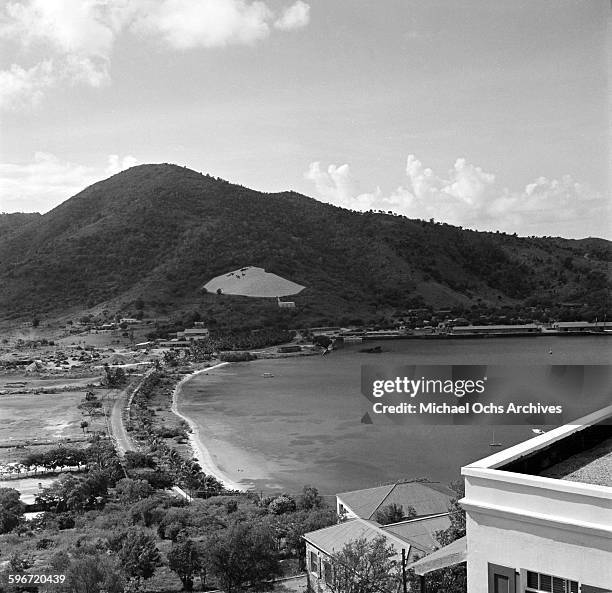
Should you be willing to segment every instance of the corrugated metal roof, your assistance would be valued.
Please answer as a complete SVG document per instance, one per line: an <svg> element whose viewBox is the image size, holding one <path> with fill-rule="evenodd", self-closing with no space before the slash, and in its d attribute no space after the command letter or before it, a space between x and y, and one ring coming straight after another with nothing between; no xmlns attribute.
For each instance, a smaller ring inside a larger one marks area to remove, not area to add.
<svg viewBox="0 0 612 593"><path fill-rule="evenodd" d="M419 560L408 566L408 568L414 570L417 575L424 575L434 571L461 563L466 561L467 557L467 538L463 537Z"/></svg>
<svg viewBox="0 0 612 593"><path fill-rule="evenodd" d="M340 552L349 543L362 539L370 542L381 536L384 537L388 544L393 546L396 551L395 560L401 560L401 549L409 550L411 544L404 541L394 534L383 530L377 523L363 519L355 518L330 527L307 533L303 537L307 541L328 555Z"/></svg>
<svg viewBox="0 0 612 593"><path fill-rule="evenodd" d="M382 527L383 530L393 534L412 544L421 551L427 553L439 546L438 542L434 537L436 532L447 529L450 525L450 520L447 514L441 516L410 520Z"/></svg>
<svg viewBox="0 0 612 593"><path fill-rule="evenodd" d="M380 507L395 504L401 505L406 511L409 506L414 507L418 516L435 515L447 512L450 501L456 497L456 493L440 483L420 482L402 482L396 484L337 494L337 498L347 507L360 517L366 519L371 519L375 513Z"/></svg>
<svg viewBox="0 0 612 593"><path fill-rule="evenodd" d="M305 534L304 539L328 555L340 552L347 544L362 539L370 542L381 536L385 538L388 545L392 545L396 551L395 559L401 560L401 549L406 549L409 558L430 552L440 544L435 540L434 535L437 531L450 527L450 520L448 516L444 516L428 517L406 521L386 526L381 526L375 522L357 518L335 525Z"/></svg>

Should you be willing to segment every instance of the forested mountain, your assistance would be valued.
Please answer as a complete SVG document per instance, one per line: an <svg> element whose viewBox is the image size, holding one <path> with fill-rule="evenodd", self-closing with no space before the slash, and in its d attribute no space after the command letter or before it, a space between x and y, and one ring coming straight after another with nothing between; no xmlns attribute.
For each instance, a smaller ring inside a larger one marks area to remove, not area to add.
<svg viewBox="0 0 612 593"><path fill-rule="evenodd" d="M294 321L370 315L427 304L440 307L481 302L493 304L576 300L603 304L611 243L600 239L521 238L500 233L472 232L448 225L379 213L358 213L328 205L293 192L265 194L172 164L140 165L91 186L44 215L25 215L28 219L6 223L6 215L0 218L0 319L57 314L67 310L85 310L102 304L117 310L139 300L151 314L199 309L210 314L223 308L244 313L251 309L276 314L275 301L204 294L200 288L212 277L245 266L258 266L308 288L294 298L297 305Z"/></svg>
<svg viewBox="0 0 612 593"><path fill-rule="evenodd" d="M39 213L0 213L0 238L6 235L10 232L18 229L41 216Z"/></svg>

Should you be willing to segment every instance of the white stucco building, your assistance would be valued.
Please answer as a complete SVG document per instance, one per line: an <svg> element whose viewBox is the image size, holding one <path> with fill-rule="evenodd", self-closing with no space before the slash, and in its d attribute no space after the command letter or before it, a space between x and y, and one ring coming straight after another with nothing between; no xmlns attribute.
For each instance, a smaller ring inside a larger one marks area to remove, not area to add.
<svg viewBox="0 0 612 593"><path fill-rule="evenodd" d="M568 425L560 427L523 443L466 466L461 470L465 480L465 498L460 501L466 512L468 593L597 593L612 592L612 424L612 405Z"/></svg>

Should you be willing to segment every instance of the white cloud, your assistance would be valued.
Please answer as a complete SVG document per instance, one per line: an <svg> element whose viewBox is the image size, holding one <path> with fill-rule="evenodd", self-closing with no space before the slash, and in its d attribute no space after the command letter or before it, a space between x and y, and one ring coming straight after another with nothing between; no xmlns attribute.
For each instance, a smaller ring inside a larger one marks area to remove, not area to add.
<svg viewBox="0 0 612 593"><path fill-rule="evenodd" d="M94 87L102 86L110 80L109 72L111 55L117 32L113 27L106 9L108 3L101 0L30 0L26 2L9 2L0 16L0 39L16 42L21 49L34 53L43 51L47 57L27 71L31 73L32 91L36 101L29 100L27 104L39 102L45 90L53 86L65 83L85 84ZM20 66L14 64L10 70L0 73L6 75ZM15 107L15 103L3 102L4 106ZM27 89L23 87L22 95L27 97Z"/></svg>
<svg viewBox="0 0 612 593"><path fill-rule="evenodd" d="M270 31L269 23L272 13L265 3L257 1L249 2L242 0L164 0L154 2L135 19L132 28L137 31L160 37L172 48L182 50L200 47L220 47L232 44L248 44L266 38Z"/></svg>
<svg viewBox="0 0 612 593"><path fill-rule="evenodd" d="M53 84L54 77L53 68L53 62L46 60L26 70L15 63L7 70L0 71L0 109L14 110L26 106L34 106L39 104L44 94L44 90Z"/></svg>
<svg viewBox="0 0 612 593"><path fill-rule="evenodd" d="M321 170L320 162L312 162L305 174L305 178L313 182L320 197L327 202L340 207L361 210L367 210L373 208L377 198L377 191L371 194L367 193L356 193L355 184L352 178L349 165L345 164L338 167L332 164L328 166L326 171Z"/></svg>
<svg viewBox="0 0 612 593"><path fill-rule="evenodd" d="M46 57L27 69L21 64L13 64L9 70L0 71L0 81L8 82L9 90L2 93L0 107L14 108L20 104L18 97L28 99L22 104L31 105L38 103L48 88L65 84L83 84L93 87L99 87L110 82L111 61L118 37L129 32L154 40L159 38L165 46L175 50L221 47L233 44L252 44L269 36L272 25L279 29L290 30L305 26L309 20L309 5L300 0L277 14L262 0L17 0L7 2L0 12L0 40L11 44L32 61L42 51Z"/></svg>
<svg viewBox="0 0 612 593"><path fill-rule="evenodd" d="M9 2L6 6L5 13L0 31L4 37L15 37L21 40L24 45L29 46L46 43L53 47L60 53L88 56L108 57L113 47L115 32L108 22L106 9L107 3L100 0L31 0L27 2Z"/></svg>
<svg viewBox="0 0 612 593"><path fill-rule="evenodd" d="M390 194L385 194L378 188L372 193L358 193L348 163L340 166L330 165L325 172L318 161L311 163L305 177L314 182L317 195L325 201L335 205L356 210L371 210L393 211L411 218L430 219L483 230L499 230L529 234L554 234L571 232L569 223L579 220L583 235L591 234L587 227L589 222L601 234L610 218L610 206L602 195L567 175L558 180L552 180L542 177L527 185L521 190L511 190L496 183L495 175L460 158L445 176L439 176L430 168L425 167L414 155L408 155L406 167L408 187L399 187Z"/></svg>
<svg viewBox="0 0 612 593"><path fill-rule="evenodd" d="M137 159L131 155L127 155L122 158L118 155L114 154L108 156L108 164L105 170L105 174L110 176L132 167L138 164Z"/></svg>
<svg viewBox="0 0 612 593"><path fill-rule="evenodd" d="M310 6L301 0L297 0L294 4L285 9L279 18L275 21L274 26L278 29L286 31L290 31L305 27L310 22Z"/></svg>
<svg viewBox="0 0 612 593"><path fill-rule="evenodd" d="M52 154L37 151L31 163L0 163L0 211L6 212L27 211L47 211L97 181L137 164L137 160L130 155L121 158L117 155L109 155L106 166L92 167L61 160Z"/></svg>

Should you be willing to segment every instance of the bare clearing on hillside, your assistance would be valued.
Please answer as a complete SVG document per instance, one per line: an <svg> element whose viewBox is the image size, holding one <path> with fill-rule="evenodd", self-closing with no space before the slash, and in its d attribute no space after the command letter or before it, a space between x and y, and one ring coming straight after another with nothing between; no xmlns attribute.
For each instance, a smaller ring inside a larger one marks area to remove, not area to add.
<svg viewBox="0 0 612 593"><path fill-rule="evenodd" d="M266 272L263 268L255 267L245 267L214 278L204 285L204 289L210 293L217 293L220 288L222 294L236 295L252 297L283 297L297 294L302 291L305 287L272 273Z"/></svg>

